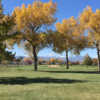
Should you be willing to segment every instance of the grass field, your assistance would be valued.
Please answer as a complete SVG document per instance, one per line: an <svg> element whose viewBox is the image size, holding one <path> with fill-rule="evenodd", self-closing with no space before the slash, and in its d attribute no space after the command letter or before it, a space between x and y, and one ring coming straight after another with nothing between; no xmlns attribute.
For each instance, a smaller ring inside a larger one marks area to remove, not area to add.
<svg viewBox="0 0 100 100"><path fill-rule="evenodd" d="M40 66L38 72L34 72L32 66L26 66L22 67L0 67L0 100L100 100L100 74L98 73L96 73L97 67L93 66L89 67L85 66L71 66L71 68L70 70L66 70L64 66L59 67L55 68L49 68L46 66Z"/></svg>

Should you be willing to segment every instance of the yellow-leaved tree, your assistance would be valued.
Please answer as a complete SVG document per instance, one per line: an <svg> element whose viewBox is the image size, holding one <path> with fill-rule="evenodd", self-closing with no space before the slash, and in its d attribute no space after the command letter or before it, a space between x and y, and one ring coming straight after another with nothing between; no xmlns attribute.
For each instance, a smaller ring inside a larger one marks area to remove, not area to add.
<svg viewBox="0 0 100 100"><path fill-rule="evenodd" d="M94 12L93 12L91 7L88 6L88 7L84 9L84 10L81 14L79 18L80 19L80 23L84 26L86 31L87 31L88 41L88 47L92 48L96 48L97 49L98 61L98 70L100 73L100 10L98 9Z"/></svg>
<svg viewBox="0 0 100 100"><path fill-rule="evenodd" d="M15 15L15 20L17 28L20 32L19 38L17 38L18 41L22 41L25 42L25 47L26 45L27 50L32 50L32 53L34 57L34 70L37 71L37 65L38 59L37 54L39 50L39 48L41 48L45 41L45 37L46 35L45 33L46 31L44 27L46 26L50 26L52 24L56 21L56 18L54 17L56 10L56 4L52 2L52 0L48 1L50 2L45 3L41 1L36 1L32 3L34 4L30 5L30 3L27 7L23 4L21 8L19 7L15 8L14 12L13 13L14 17Z"/></svg>
<svg viewBox="0 0 100 100"><path fill-rule="evenodd" d="M78 51L82 50L84 48L86 41L84 40L86 40L84 36L84 29L76 19L72 16L72 17L68 19L64 19L61 24L60 22L59 24L59 21L56 25L56 30L55 32L51 32L51 34L49 34L50 36L48 36L49 43L50 44L52 44L53 48L53 50L59 53L64 52L65 50L66 56L66 68L69 69L69 65L68 52L70 51L74 51L78 53ZM50 37L52 38L49 39L49 38Z"/></svg>

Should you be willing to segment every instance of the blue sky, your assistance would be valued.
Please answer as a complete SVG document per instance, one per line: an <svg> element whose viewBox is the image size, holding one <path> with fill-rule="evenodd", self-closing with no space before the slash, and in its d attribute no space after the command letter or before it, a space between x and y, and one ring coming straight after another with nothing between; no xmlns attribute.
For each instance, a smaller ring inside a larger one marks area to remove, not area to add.
<svg viewBox="0 0 100 100"><path fill-rule="evenodd" d="M58 20L56 20L61 22L64 18L68 18L72 16L76 17L82 12L85 7L89 5L90 6L92 7L95 12L95 9L100 9L100 0L52 0L57 3L57 9L56 18L57 16ZM4 12L8 14L8 13L11 14L15 7L20 6L24 3L27 5L27 4L31 4L31 3L35 1L33 0L2 0L3 5L4 9ZM56 57L60 56L64 57L65 55L65 53L59 54L54 53L50 48L46 48L44 49L41 51L40 51L38 55L41 56L56 56ZM27 56L27 54L23 49L19 48L15 45L13 51L14 52L16 52L16 56ZM97 57L96 54L96 50L94 49L88 49L90 50L85 50L81 52L82 57L83 56L87 54L87 53L92 57ZM44 2L50 1L48 0L40 0ZM70 52L70 56L74 56L71 54Z"/></svg>

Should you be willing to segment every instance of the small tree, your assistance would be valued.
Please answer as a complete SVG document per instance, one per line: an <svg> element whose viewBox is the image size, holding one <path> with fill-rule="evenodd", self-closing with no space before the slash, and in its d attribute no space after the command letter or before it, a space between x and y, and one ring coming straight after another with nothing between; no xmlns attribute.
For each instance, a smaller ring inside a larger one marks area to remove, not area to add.
<svg viewBox="0 0 100 100"><path fill-rule="evenodd" d="M92 65L93 62L92 61L91 57L88 55L86 55L83 62L84 65Z"/></svg>

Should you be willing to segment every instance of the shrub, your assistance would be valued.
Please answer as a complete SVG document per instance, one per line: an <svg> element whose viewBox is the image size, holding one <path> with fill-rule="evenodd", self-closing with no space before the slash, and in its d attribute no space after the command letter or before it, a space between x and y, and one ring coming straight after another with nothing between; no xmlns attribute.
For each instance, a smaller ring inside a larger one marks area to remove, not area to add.
<svg viewBox="0 0 100 100"><path fill-rule="evenodd" d="M70 62L71 65L79 65L81 63L78 61L74 62Z"/></svg>
<svg viewBox="0 0 100 100"><path fill-rule="evenodd" d="M38 61L39 65L42 65L43 63L43 59L41 57Z"/></svg>
<svg viewBox="0 0 100 100"><path fill-rule="evenodd" d="M52 58L49 60L50 65L51 64L56 64L56 59Z"/></svg>
<svg viewBox="0 0 100 100"><path fill-rule="evenodd" d="M92 58L88 55L86 55L83 61L83 64L86 65L92 65L93 63Z"/></svg>
<svg viewBox="0 0 100 100"><path fill-rule="evenodd" d="M93 63L93 65L98 65L98 61L95 57L92 61Z"/></svg>
<svg viewBox="0 0 100 100"><path fill-rule="evenodd" d="M4 60L0 63L3 64L8 64L10 62L6 60Z"/></svg>
<svg viewBox="0 0 100 100"><path fill-rule="evenodd" d="M65 61L62 59L57 59L56 62L57 64L61 65L65 64Z"/></svg>
<svg viewBox="0 0 100 100"><path fill-rule="evenodd" d="M24 64L27 64L31 65L33 63L31 58L24 58L23 61Z"/></svg>
<svg viewBox="0 0 100 100"><path fill-rule="evenodd" d="M48 64L48 61L41 59L38 60L39 65L44 65Z"/></svg>

